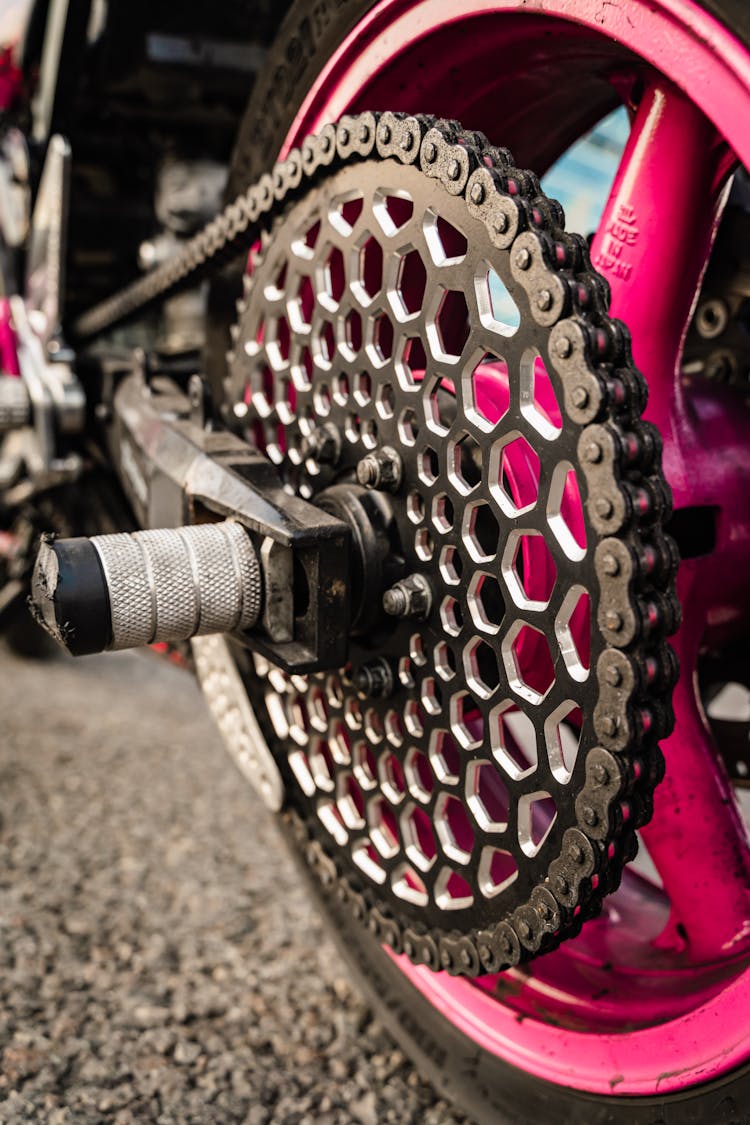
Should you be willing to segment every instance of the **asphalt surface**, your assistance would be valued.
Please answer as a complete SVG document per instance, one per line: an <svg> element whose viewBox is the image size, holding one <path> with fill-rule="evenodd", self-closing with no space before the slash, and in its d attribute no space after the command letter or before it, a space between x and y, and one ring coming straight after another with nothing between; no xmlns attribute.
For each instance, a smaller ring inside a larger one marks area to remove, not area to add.
<svg viewBox="0 0 750 1125"><path fill-rule="evenodd" d="M0 1121L58 1124L98 1122L217 1123L407 1123L458 1125L465 1120L424 1082L371 1015L344 975L338 955L312 910L268 813L229 761L191 677L150 655L122 654L76 662L64 657L42 664L19 660L0 650Z"/></svg>

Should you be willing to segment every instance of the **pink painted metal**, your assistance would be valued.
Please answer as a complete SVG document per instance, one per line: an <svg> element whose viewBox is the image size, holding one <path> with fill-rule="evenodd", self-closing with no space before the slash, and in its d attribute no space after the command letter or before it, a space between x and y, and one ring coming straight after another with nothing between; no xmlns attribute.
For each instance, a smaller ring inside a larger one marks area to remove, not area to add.
<svg viewBox="0 0 750 1125"><path fill-rule="evenodd" d="M404 973L446 1017L483 1048L540 1077L593 1092L637 1095L677 1091L725 1073L748 1059L750 1039L750 871L748 841L695 691L697 649L704 643L724 643L747 630L750 598L746 580L750 558L750 450L747 403L730 389L682 385L675 375L683 337L715 231L733 151L750 167L750 62L744 46L692 0L638 0L606 5L598 0L475 0L459 6L451 0L385 0L374 7L332 56L300 109L281 152L344 112L380 106L456 117L512 148L518 160L542 171L645 75L646 87L594 247L594 260L613 285L613 311L632 327L635 357L650 381L650 415L665 437L665 465L678 507L706 506L717 509L715 548L682 564L678 583L687 621L676 639L683 670L675 697L677 728L664 747L668 770L646 838L664 889L630 872L599 918L585 926L581 937L518 972L468 983L401 963ZM496 372L498 397L507 394L506 373ZM527 467L516 464L520 488ZM454 67L446 81L445 59Z"/></svg>
<svg viewBox="0 0 750 1125"><path fill-rule="evenodd" d="M20 375L20 370L18 362L17 345L15 330L13 323L10 303L7 298L0 298L0 373L16 376Z"/></svg>

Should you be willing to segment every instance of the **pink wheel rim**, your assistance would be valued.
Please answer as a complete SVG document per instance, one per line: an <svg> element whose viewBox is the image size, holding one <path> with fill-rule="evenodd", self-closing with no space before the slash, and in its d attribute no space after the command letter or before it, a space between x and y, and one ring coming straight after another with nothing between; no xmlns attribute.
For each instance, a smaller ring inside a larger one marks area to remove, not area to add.
<svg viewBox="0 0 750 1125"><path fill-rule="evenodd" d="M631 327L635 357L650 382L649 415L665 438L665 467L678 507L709 506L719 511L713 552L682 563L677 583L687 621L675 641L684 670L675 694L676 732L666 743L667 777L656 796L654 821L643 834L662 880L663 890L628 872L600 918L586 925L581 937L520 971L468 983L397 960L404 973L444 1016L485 1050L541 1078L595 1093L641 1095L674 1092L717 1077L746 1061L750 1052L750 851L746 833L696 695L693 676L699 647L707 637L720 644L747 631L750 603L745 578L750 557L750 451L748 414L727 391L681 384L675 375L684 332L714 236L733 152L750 167L750 61L743 45L691 0L632 0L626 5L603 4L598 0L473 0L459 9L451 0L387 0L375 5L330 59L298 112L281 153L344 112L380 107L455 117L513 149L517 159L540 171L641 80L643 86L628 142L591 254L612 285L613 308ZM487 399L507 393L507 373L487 371ZM472 81L450 81L446 58ZM520 491L528 466L513 466Z"/></svg>

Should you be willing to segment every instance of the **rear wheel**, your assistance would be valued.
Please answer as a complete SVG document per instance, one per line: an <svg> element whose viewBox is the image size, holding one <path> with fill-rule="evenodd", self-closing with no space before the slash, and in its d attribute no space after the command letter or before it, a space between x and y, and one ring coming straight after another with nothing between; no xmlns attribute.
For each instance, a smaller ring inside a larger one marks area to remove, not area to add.
<svg viewBox="0 0 750 1125"><path fill-rule="evenodd" d="M706 365L692 368L683 355L684 333L711 248L735 158L750 167L750 64L747 51L749 18L744 4L639 3L617 6L579 0L532 5L500 0L465 5L458 19L453 3L389 1L343 6L326 22L312 4L294 5L248 107L235 159L234 187L260 174L270 160L341 114L380 107L456 118L512 149L518 162L543 173L594 124L621 104L630 115L629 137L591 249L594 261L612 287L612 310L631 327L635 359L650 383L649 412L665 440L665 471L673 490L685 558L677 579L685 620L676 642L683 670L675 695L676 729L663 746L668 774L656 794L654 820L642 834L654 867L626 873L621 887L579 937L534 963L532 969L469 981L430 972L384 951L331 899L321 898L365 988L402 1043L441 1087L481 1120L527 1123L545 1121L673 1122L735 1121L750 1095L749 860L747 834L696 687L701 654L747 643L750 536L746 387L712 383Z"/></svg>

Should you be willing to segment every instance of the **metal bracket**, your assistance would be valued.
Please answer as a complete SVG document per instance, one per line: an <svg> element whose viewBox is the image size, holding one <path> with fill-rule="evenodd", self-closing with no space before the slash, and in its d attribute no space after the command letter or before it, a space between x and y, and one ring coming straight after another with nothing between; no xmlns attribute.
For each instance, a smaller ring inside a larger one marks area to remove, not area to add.
<svg viewBox="0 0 750 1125"><path fill-rule="evenodd" d="M265 455L228 431L211 432L194 423L190 399L171 380L156 377L149 385L139 372L124 378L114 396L114 416L111 438L112 455L122 484L142 527L176 527L218 517L230 517L247 528L257 547L263 574L264 601L260 627L241 635L241 640L290 672L305 672L341 666L347 659L349 624L349 528L345 523L284 490L277 473Z"/></svg>

